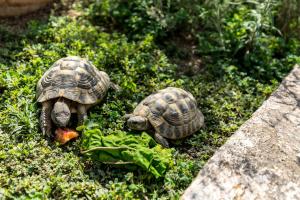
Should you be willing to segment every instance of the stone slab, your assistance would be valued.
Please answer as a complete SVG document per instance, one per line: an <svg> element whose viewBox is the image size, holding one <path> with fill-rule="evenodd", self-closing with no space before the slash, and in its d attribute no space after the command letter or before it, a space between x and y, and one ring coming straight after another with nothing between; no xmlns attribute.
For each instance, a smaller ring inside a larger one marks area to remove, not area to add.
<svg viewBox="0 0 300 200"><path fill-rule="evenodd" d="M6 17L17 16L29 13L37 10L45 6L50 2L54 0L0 0L0 17Z"/></svg>
<svg viewBox="0 0 300 200"><path fill-rule="evenodd" d="M199 173L197 177L185 192L181 198L184 200L208 200L229 199L248 200L261 199L265 200L274 199L300 199L300 68L297 64L292 71L283 81L279 87L263 104L252 116L249 120L244 123L213 156Z"/></svg>

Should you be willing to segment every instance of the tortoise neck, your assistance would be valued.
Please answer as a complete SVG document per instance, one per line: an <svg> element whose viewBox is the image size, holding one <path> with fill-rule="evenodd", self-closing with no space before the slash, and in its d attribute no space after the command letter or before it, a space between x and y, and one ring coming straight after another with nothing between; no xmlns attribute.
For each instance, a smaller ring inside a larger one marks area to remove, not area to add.
<svg viewBox="0 0 300 200"><path fill-rule="evenodd" d="M67 99L63 97L59 97L57 100L57 102L61 102L64 103L69 106L71 105L71 100Z"/></svg>

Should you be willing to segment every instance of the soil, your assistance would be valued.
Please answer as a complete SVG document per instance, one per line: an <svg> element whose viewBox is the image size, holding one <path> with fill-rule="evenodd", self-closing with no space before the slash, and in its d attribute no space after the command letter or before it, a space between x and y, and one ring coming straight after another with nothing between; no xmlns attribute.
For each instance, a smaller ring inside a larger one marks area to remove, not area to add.
<svg viewBox="0 0 300 200"><path fill-rule="evenodd" d="M192 76L202 72L204 69L204 65L200 55L197 54L197 40L196 42L194 38L190 33L182 32L177 35L173 35L167 40L163 46L167 46L172 48L171 49L167 49L167 52L166 52L172 61L174 63L178 65L178 75L185 75Z"/></svg>

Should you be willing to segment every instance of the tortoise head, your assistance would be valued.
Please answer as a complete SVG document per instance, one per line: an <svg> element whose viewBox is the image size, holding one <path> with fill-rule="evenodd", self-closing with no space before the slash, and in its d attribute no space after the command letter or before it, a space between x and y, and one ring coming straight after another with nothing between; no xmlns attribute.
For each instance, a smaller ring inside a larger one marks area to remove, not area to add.
<svg viewBox="0 0 300 200"><path fill-rule="evenodd" d="M59 101L55 103L52 111L51 114L52 121L59 127L66 127L68 125L71 115L71 113L68 104L62 101Z"/></svg>
<svg viewBox="0 0 300 200"><path fill-rule="evenodd" d="M150 128L150 124L148 119L146 117L130 115L126 115L125 118L127 118L127 125L130 129L137 130L148 130Z"/></svg>

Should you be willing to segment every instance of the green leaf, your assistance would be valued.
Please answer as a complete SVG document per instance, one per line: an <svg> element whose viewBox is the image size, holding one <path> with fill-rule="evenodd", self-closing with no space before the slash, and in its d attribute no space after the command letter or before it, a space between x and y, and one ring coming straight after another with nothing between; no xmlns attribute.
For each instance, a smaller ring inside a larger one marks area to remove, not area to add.
<svg viewBox="0 0 300 200"><path fill-rule="evenodd" d="M148 134L144 132L140 134L134 134L128 133L121 131L116 131L115 133L105 136L102 133L99 129L91 129L83 132L83 136L84 138L82 143L84 149L82 153L92 157L94 160L105 163L109 164L126 165L136 165L149 172L153 174L157 178L158 178L164 175L169 167L170 167L172 151L171 149L165 149L158 145L156 143Z"/></svg>

